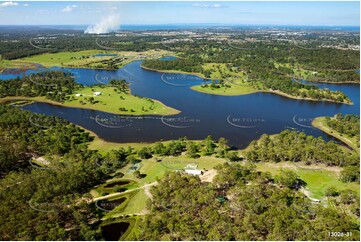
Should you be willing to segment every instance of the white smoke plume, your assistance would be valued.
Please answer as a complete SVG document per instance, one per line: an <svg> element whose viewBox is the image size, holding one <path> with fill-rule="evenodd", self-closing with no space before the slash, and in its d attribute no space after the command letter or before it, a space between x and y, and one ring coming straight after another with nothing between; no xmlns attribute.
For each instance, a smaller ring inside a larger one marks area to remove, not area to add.
<svg viewBox="0 0 361 242"><path fill-rule="evenodd" d="M100 22L94 25L90 26L88 26L84 33L91 34L102 34L111 32L111 31L119 29L120 25L120 17L116 15L111 15L107 17L102 19Z"/></svg>

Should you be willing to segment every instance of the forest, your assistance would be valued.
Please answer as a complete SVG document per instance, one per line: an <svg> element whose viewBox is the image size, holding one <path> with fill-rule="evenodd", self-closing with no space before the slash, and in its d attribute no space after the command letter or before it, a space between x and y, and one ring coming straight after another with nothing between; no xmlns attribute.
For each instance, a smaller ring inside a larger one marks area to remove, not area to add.
<svg viewBox="0 0 361 242"><path fill-rule="evenodd" d="M0 82L0 97L13 96L36 97L41 96L45 96L47 99L58 102L64 102L67 97L67 95L72 94L75 89L82 87L82 85L75 82L70 73L59 71L46 71L14 79L3 81Z"/></svg>
<svg viewBox="0 0 361 242"><path fill-rule="evenodd" d="M0 216L2 222L0 226L0 240L92 240L101 238L95 226L98 222L98 216L94 207L86 202L88 201L81 196L90 188L107 177L92 160L97 157L97 153L87 150L86 142L91 140L89 134L72 124L58 118L33 114L8 105L0 105L0 165L1 169L0 192L1 205ZM50 162L48 169L42 169L34 163L30 164L32 160L44 155L55 157ZM43 125L34 125L35 121ZM92 220L96 224L90 224Z"/></svg>
<svg viewBox="0 0 361 242"><path fill-rule="evenodd" d="M88 144L96 139L79 126L57 117L41 115L26 111L14 105L0 104L0 240L104 240L101 227L105 215L95 206L92 190L114 178L123 178L125 172L118 170L147 160L152 165L160 165L164 158L205 158L207 163L222 157L222 164L215 167L215 176L212 181L204 182L197 176L188 175L181 171L169 172L157 179L158 184L150 188L151 200L145 195L141 199L147 199L147 213L134 216L137 221L132 232L127 239L132 240L299 240L343 240L358 241L360 237L360 211L360 197L353 190L328 187L326 193L326 205L311 200L302 191L307 185L296 172L281 169L277 175L255 169L260 163L275 164L286 162L312 167L319 166L338 169L340 183L350 186L355 182L360 182L360 157L358 153L332 141L327 142L320 137L309 136L302 132L287 130L275 135L264 134L241 151L230 146L225 138L214 140L212 135L198 141L189 140L185 137L165 142L156 142L147 146L119 148L104 152L90 149ZM167 43L161 35L144 35L134 33L123 36L110 35L104 38L75 32L71 35L55 32L42 39L40 30L34 33L8 35L0 31L0 60L11 60L44 53L108 48L119 51L172 50L177 56L177 60L144 60L143 67L161 70L174 70L197 73L212 79L214 88L218 88L237 75L245 79L246 83L260 90L273 90L304 98L323 99L341 102L351 102L344 93L320 89L314 86L304 84L298 80L329 82L359 82L359 51L322 47L316 44L308 46L314 50L300 48L293 44L271 39L264 35L249 35L240 31L235 37L219 40L208 39L207 30L200 31L203 37L193 38L179 34L170 37ZM6 81L0 81L0 97L43 97L54 102L65 102L74 91L84 87L75 81L70 73L59 71L46 71ZM360 116L338 114L325 120L328 127L346 136L360 140ZM109 84L117 93L130 93L129 84L124 80L111 80ZM224 64L227 71L205 68L207 64ZM147 176L136 170L131 177L140 181ZM265 40L260 42L244 42L245 35ZM220 80L210 77L214 71L219 71ZM299 39L316 41L312 35ZM43 48L31 48L29 42L38 45ZM332 232L348 234L344 236L334 236ZM89 103L94 104L94 97L89 97ZM114 59L109 68L116 68ZM349 41L359 43L358 37ZM348 211L340 209L344 205Z"/></svg>
<svg viewBox="0 0 361 242"><path fill-rule="evenodd" d="M347 114L343 116L341 115L343 114L339 114L335 115L335 118L327 117L326 117L325 121L327 126L340 133L354 139L356 142L358 147L360 147L360 117L356 115Z"/></svg>
<svg viewBox="0 0 361 242"><path fill-rule="evenodd" d="M301 186L293 186L297 183L302 184L296 174L291 171L287 172L282 172L273 179L269 173L256 172L252 166L243 166L228 164L216 166L217 174L211 183L202 183L199 177L178 173L169 173L159 181L159 185L151 188L153 200L149 200L148 206L151 212L142 219L139 225L139 232L130 239L139 240L223 240L227 241L240 240L282 240L286 241L299 240L359 240L359 225L344 214L330 208L326 208L319 204L314 204L298 191ZM330 236L329 231L349 232L349 236L340 238ZM356 199L351 202L357 204Z"/></svg>
<svg viewBox="0 0 361 242"><path fill-rule="evenodd" d="M309 136L302 132L301 133L294 131L286 130L273 137L271 137L264 133L258 141L252 141L246 154L247 161L254 162L279 162L284 161L299 162L303 162L308 165L313 164L323 164L327 166L339 166L344 168L341 174L340 180L344 182L360 182L360 157L358 153L350 151L346 151L334 142L333 141L325 142L321 137L317 138Z"/></svg>
<svg viewBox="0 0 361 242"><path fill-rule="evenodd" d="M349 216L334 209L326 208L319 204L314 204L298 190L306 185L293 171L282 171L273 178L269 173L256 171L254 164L261 161L274 162L285 160L296 162L320 163L350 169L351 173L342 175L344 183L360 179L354 175L358 165L358 155L351 153L342 153L338 145L300 133L287 130L274 137L263 135L260 140L251 144L244 157L230 148L226 139L222 138L216 141L210 136L199 142L190 141L184 138L164 144L160 142L137 150L120 148L101 155L96 151L87 149L87 143L93 139L87 132L68 122L59 118L34 114L9 105L0 105L0 164L1 168L0 197L2 201L0 213L1 220L0 231L1 240L102 240L100 227L102 214L95 207L89 192L94 186L104 183L110 176L112 171L154 156L177 156L184 153L189 157L212 156L227 158L228 162L216 167L217 174L212 183L204 183L196 176L190 176L177 172L167 173L151 191L153 199L148 201L148 209L152 212L140 218L131 239L146 240L338 240L346 238L330 237L328 231L349 232L348 240L356 240L359 236L358 225ZM348 190L336 191L329 189L326 194L350 207L353 214L359 217L359 199L353 192ZM41 156L47 161L47 165L36 163ZM250 161L241 166L240 162L244 159Z"/></svg>

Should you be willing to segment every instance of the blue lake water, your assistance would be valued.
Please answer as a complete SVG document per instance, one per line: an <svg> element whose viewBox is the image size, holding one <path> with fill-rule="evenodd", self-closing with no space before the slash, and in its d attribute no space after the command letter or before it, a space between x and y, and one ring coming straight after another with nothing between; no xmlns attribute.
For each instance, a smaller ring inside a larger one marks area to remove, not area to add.
<svg viewBox="0 0 361 242"><path fill-rule="evenodd" d="M231 144L239 148L244 148L253 140L258 138L264 133L271 134L278 133L287 128L303 131L310 135L320 136L329 141L331 138L318 129L312 128L311 123L314 118L320 116L332 116L338 113L360 114L360 86L356 84L315 84L323 88L344 91L355 104L349 105L327 102L299 100L291 99L270 93L260 93L238 96L225 96L213 95L196 92L189 88L193 85L201 84L204 80L193 75L157 73L140 68L141 61L135 61L116 71L73 68L50 68L71 72L77 81L84 85L90 85L108 82L113 79L124 79L131 83L131 93L159 100L165 104L181 111L178 115L163 117L152 115L148 115L141 118L116 115L97 111L74 108L68 108L42 103L34 103L21 108L37 113L60 116L87 129L91 130L105 140L116 142L152 142L162 140L176 139L186 136L190 139L204 139L207 135L211 135L215 138L226 137ZM14 75L0 74L0 79L7 79L22 75L18 74ZM35 71L28 71L24 74L29 74Z"/></svg>
<svg viewBox="0 0 361 242"><path fill-rule="evenodd" d="M93 56L98 57L115 57L119 55L117 54L96 54Z"/></svg>
<svg viewBox="0 0 361 242"><path fill-rule="evenodd" d="M166 56L159 59L162 60L175 60L178 58L174 56Z"/></svg>

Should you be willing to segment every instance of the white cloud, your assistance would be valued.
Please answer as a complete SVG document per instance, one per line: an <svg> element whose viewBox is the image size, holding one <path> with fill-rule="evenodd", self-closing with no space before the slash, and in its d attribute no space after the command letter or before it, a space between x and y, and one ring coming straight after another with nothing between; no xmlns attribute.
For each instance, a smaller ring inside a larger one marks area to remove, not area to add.
<svg viewBox="0 0 361 242"><path fill-rule="evenodd" d="M67 6L60 11L67 13L71 13L76 7L77 9L77 5L69 5Z"/></svg>
<svg viewBox="0 0 361 242"><path fill-rule="evenodd" d="M0 9L2 7L17 6L18 6L18 3L10 1L11 2L6 2L0 3Z"/></svg>
<svg viewBox="0 0 361 242"><path fill-rule="evenodd" d="M193 7L208 8L219 8L224 7L224 5L218 4L207 4L201 3L197 3L192 5Z"/></svg>
<svg viewBox="0 0 361 242"><path fill-rule="evenodd" d="M24 4L21 6L27 7L30 5L28 4Z"/></svg>

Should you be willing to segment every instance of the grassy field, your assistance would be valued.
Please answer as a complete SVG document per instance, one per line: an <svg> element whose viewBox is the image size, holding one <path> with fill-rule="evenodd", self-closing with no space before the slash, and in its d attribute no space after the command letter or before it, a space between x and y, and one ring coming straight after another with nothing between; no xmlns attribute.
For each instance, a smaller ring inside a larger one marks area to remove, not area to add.
<svg viewBox="0 0 361 242"><path fill-rule="evenodd" d="M212 79L220 80L221 79L225 79L225 77L229 76L238 78L242 78L246 79L247 77L244 72L235 72L237 71L233 68L228 68L226 63L206 63L202 65L202 66L204 70L208 70L211 72L210 77Z"/></svg>
<svg viewBox="0 0 361 242"><path fill-rule="evenodd" d="M134 96L130 94L115 92L113 87L100 87L85 87L79 90L76 90L74 94L70 95L70 100L63 103L64 106L71 107L75 107L98 110L102 111L116 114L145 115L170 115L177 114L180 112L172 108L166 106L162 103L158 101L147 98L142 98ZM101 92L102 94L98 96L94 96L93 92ZM94 98L93 105L89 101L90 96ZM124 108L128 111L120 111L119 108ZM81 94L81 97L76 97L76 94Z"/></svg>
<svg viewBox="0 0 361 242"><path fill-rule="evenodd" d="M273 176L278 174L281 169L290 170L296 173L301 179L307 183L306 187L311 193L312 197L319 199L323 198L325 195L325 190L329 187L334 186L338 191L343 190L350 189L360 194L360 185L357 183L344 183L339 180L339 175L341 168L336 167L314 166L304 166L300 164L296 165L292 163L286 162L281 162L279 163L261 163L257 164L257 169L263 172L269 171Z"/></svg>
<svg viewBox="0 0 361 242"><path fill-rule="evenodd" d="M70 99L62 103L60 103L49 100L44 97L10 97L0 98L0 103L13 100L23 100L43 102L61 106L97 110L114 114L135 115L172 115L180 113L180 111L167 106L158 101L147 98L142 98L134 96L130 94L116 92L113 87L85 87L74 92L76 93L69 95ZM94 96L93 92L101 92L102 94L98 96ZM92 104L89 100L91 96L94 99ZM79 98L75 94L83 94ZM124 107L126 111L119 109Z"/></svg>
<svg viewBox="0 0 361 242"><path fill-rule="evenodd" d="M149 185L154 185L158 178L162 178L167 171L174 171L178 169L184 169L189 164L194 164L198 165L198 169L211 169L215 166L226 162L226 160L224 159L213 157L202 157L195 159L189 158L184 155L174 157L155 157L141 161L140 173L145 175L145 177L138 179L134 177L133 172L129 171L130 164L119 170L125 175L119 179L110 179L105 183L95 188L91 192L92 196L98 200L108 199L113 200L123 197L127 197L125 203L106 214L105 213L104 219L130 214L142 214L146 213L146 202L149 198L144 189L149 189ZM125 180L132 180L132 182L126 185L118 186L119 187L127 189L123 192L117 192L113 189L116 187L107 188L103 187L117 181L123 181Z"/></svg>
<svg viewBox="0 0 361 242"><path fill-rule="evenodd" d="M148 143L122 143L110 142L102 139L98 137L95 133L91 132L92 136L94 136L94 140L93 141L89 143L88 147L92 150L96 150L101 154L105 154L110 151L112 150L116 150L120 148L126 148L130 146L131 147L135 149L140 149L142 148L151 145Z"/></svg>
<svg viewBox="0 0 361 242"><path fill-rule="evenodd" d="M146 203L149 198L145 193L143 189L140 189L134 196L132 199L124 209L122 213L123 214L131 214L144 213L146 209Z"/></svg>
<svg viewBox="0 0 361 242"><path fill-rule="evenodd" d="M313 120L312 125L317 128L330 135L340 140L346 144L359 153L360 153L360 149L357 145L356 143L356 139L354 138L349 137L345 135L343 135L337 131L334 130L327 126L325 122L325 117L318 117Z"/></svg>
<svg viewBox="0 0 361 242"><path fill-rule="evenodd" d="M118 54L113 51L97 50L84 50L86 51L71 52L47 53L19 59L19 61L37 63L42 65L46 67L61 66L83 66L83 65L104 60L110 59L113 57L95 57L94 54Z"/></svg>
<svg viewBox="0 0 361 242"><path fill-rule="evenodd" d="M229 96L233 96L244 95L259 92L261 91L249 85L241 86L230 84L231 87L229 88L225 87L215 88L209 87L211 86L205 87L200 86L202 85L192 86L191 88L192 90L204 93L211 94Z"/></svg>
<svg viewBox="0 0 361 242"><path fill-rule="evenodd" d="M243 72L238 72L233 68L228 68L227 64L221 63L207 63L202 65L203 69L210 72L210 79L215 80L224 80L226 84L230 85L230 87L225 87L225 86L217 88L213 88L209 85L203 88L202 85L192 86L191 88L192 90L204 93L217 95L232 96L242 95L254 93L261 91L246 83L248 76ZM197 75L202 77L204 76L199 74Z"/></svg>
<svg viewBox="0 0 361 242"><path fill-rule="evenodd" d="M61 66L66 67L75 67L98 68L107 68L101 62L106 60L110 60L112 59L116 60L118 68L133 61L138 59L151 58L158 58L164 55L172 55L173 53L168 51L162 50L152 50L141 52L130 52L132 51L124 52L104 50L83 50L85 51L73 52L69 52L49 53L18 59L18 61L23 62L37 63L42 65L46 67ZM107 56L100 57L95 56L97 54L116 54L119 55L115 57Z"/></svg>
<svg viewBox="0 0 361 242"><path fill-rule="evenodd" d="M10 68L27 69L31 69L35 68L35 65L31 63L20 62L18 61L5 60L0 60L0 73L2 73L4 69ZM1 59L1 55L0 58Z"/></svg>
<svg viewBox="0 0 361 242"><path fill-rule="evenodd" d="M141 167L139 170L141 174L147 175L141 179L137 179L140 186L154 182L159 178L163 177L167 171L174 171L178 169L183 169L189 164L193 164L198 165L198 169L210 169L219 164L227 162L225 159L205 156L195 159L190 158L184 155L174 157L154 157L147 160L143 160L141 163ZM133 173L128 173L123 171L125 180L127 178L134 179Z"/></svg>

